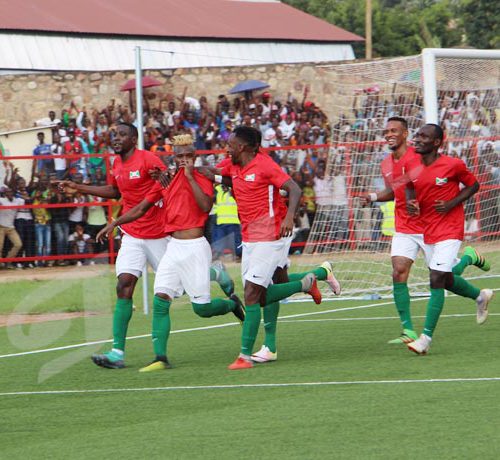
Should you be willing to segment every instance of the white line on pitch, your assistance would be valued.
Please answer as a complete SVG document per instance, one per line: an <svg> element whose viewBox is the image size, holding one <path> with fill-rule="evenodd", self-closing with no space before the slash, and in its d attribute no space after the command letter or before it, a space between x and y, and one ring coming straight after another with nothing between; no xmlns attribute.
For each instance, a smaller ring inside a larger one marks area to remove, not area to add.
<svg viewBox="0 0 500 460"><path fill-rule="evenodd" d="M58 351L106 343L112 343L112 339L102 340L63 346L15 353L0 355L0 359L5 358L21 356ZM285 319L325 314L344 311L356 310L389 305L394 302L384 302L382 303L376 303L352 307L339 308L321 311L314 311L310 312L284 316L280 316L280 320ZM171 331L171 334L188 332L201 331L222 328L241 324L238 322L233 322L216 325L193 328ZM151 337L151 334L144 334L135 336L127 337L127 340L131 340ZM415 299L416 302L421 299Z"/></svg>
<svg viewBox="0 0 500 460"><path fill-rule="evenodd" d="M351 318L334 318L312 319L300 319L282 320L280 319L279 323L313 322L341 321L368 321L385 320L389 320L400 319L399 317L393 316L387 316L385 317L373 317ZM472 314L445 314L440 315L440 318L449 318L472 317L476 317L476 313ZM489 313L489 316L500 316L500 313ZM425 318L425 315L421 315L419 316L412 316L412 318Z"/></svg>
<svg viewBox="0 0 500 460"><path fill-rule="evenodd" d="M301 382L279 383L234 384L232 385L216 385L182 386L151 387L137 388L118 388L67 390L24 391L0 393L0 396L19 396L42 395L64 395L94 393L146 392L185 390L215 390L238 389L269 388L298 387L342 386L355 385L407 384L434 383L453 383L476 382L495 382L500 381L500 377L479 377L477 378L446 378L424 379L384 380L350 381Z"/></svg>

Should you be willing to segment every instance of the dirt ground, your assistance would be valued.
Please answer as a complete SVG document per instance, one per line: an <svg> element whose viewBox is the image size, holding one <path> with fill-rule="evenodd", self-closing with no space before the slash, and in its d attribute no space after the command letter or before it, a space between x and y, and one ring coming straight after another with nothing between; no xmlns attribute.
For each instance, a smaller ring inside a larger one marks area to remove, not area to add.
<svg viewBox="0 0 500 460"><path fill-rule="evenodd" d="M69 319L86 316L94 316L99 313L83 312L69 312L67 313L58 313L36 314L32 315L26 314L20 314L0 315L0 327L12 326L16 325L25 324L30 324L51 321L55 321Z"/></svg>

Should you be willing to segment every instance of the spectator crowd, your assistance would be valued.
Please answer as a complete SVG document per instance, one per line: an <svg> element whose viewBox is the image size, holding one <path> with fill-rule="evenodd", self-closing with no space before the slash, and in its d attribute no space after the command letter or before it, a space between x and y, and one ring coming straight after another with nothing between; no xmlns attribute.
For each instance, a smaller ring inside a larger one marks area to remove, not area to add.
<svg viewBox="0 0 500 460"><path fill-rule="evenodd" d="M380 240L383 215L380 206L360 207L357 196L385 187L378 166L387 153L382 131L389 116L404 116L413 132L423 123L422 101L419 95L402 94L386 97L377 86L354 92L352 111L331 122L318 104L310 99L307 86L298 100L290 93L282 101L267 92L251 97L219 95L212 107L204 95L198 99L183 94L177 98L172 96L161 98L154 108L146 97L143 104L145 148L160 155L168 167L173 165L170 154L173 135L192 133L197 149L210 151L198 156L197 166L214 165L221 159L228 139L235 126L246 125L259 129L262 135L262 147L269 149L269 154L301 187L303 192L302 205L296 220L295 242L305 243L315 217L327 239L338 249L345 247L349 238L364 241ZM35 122L36 126L51 127L51 140L39 132L33 150L34 159L30 178L22 178L14 164L4 159L0 165L0 257L65 255L101 252L107 250L95 242L95 236L108 220L108 207L84 204L98 202L100 198L59 192L54 181L66 179L96 185L106 184L108 162L105 156L92 155L113 153L112 144L117 124L121 122L135 122L134 106L117 105L113 99L104 109L90 111L73 103L59 115L52 109L47 117ZM500 185L499 142L487 139L499 135L499 91L481 91L441 92L440 97L440 122L450 139L445 148L446 154L462 158L480 177L483 184ZM497 189L485 195L487 203L483 215L494 233L499 231L500 197ZM469 231L478 231L475 203L468 204ZM40 205L48 204L67 205L58 207L9 210L1 207L25 204ZM52 260L17 264L18 268L54 264ZM92 263L93 259L72 258L73 264ZM221 257L224 248L216 245L215 256ZM221 233L216 229L208 229L208 235ZM64 265L69 262L61 258L55 263ZM303 247L299 244L293 250L301 253ZM474 143L474 137L488 138ZM76 158L66 158L62 155L80 155ZM7 263L4 267L13 268L16 264ZM238 257L237 246L232 251Z"/></svg>

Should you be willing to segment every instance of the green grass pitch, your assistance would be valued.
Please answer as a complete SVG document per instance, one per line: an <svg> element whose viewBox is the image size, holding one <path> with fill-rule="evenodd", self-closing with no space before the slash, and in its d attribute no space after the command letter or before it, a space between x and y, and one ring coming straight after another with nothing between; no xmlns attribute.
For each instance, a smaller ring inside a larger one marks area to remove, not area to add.
<svg viewBox="0 0 500 460"><path fill-rule="evenodd" d="M127 341L127 368L122 370L100 369L90 362L91 353L109 348L109 343L29 354L19 354L111 338L111 311L114 301L114 278L106 271L99 277L84 279L3 283L1 288L0 314L87 310L99 314L85 317L0 328L0 458L88 459L92 458L253 459L397 459L417 456L429 459L496 459L500 450L500 292L490 304L490 317L484 326L476 326L474 302L449 295L429 355L420 357L399 346L385 344L400 333L394 305L388 300L333 301L317 306L311 302L282 304L278 329L279 360L243 371L226 370L238 353L240 328L231 316L208 319L195 317L185 297L175 301L171 311L173 332L169 344L169 356L175 368L164 372L141 374L137 370L152 359L150 340L146 336ZM137 309L131 322L128 336L141 336L150 333L150 318ZM415 299L411 305L419 331L425 314L426 299ZM500 289L499 277L474 281L478 286ZM262 338L260 334L256 346L260 347ZM136 302L140 308L140 291Z"/></svg>

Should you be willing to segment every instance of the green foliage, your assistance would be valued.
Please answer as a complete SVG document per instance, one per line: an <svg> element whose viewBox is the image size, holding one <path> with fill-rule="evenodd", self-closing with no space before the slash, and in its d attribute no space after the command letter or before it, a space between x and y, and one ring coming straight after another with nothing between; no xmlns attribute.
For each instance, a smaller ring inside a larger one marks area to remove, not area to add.
<svg viewBox="0 0 500 460"><path fill-rule="evenodd" d="M500 20L500 7L498 2L487 0L462 0L460 10L462 23L465 30L467 43L473 47L487 49L500 47L500 33L498 25Z"/></svg>
<svg viewBox="0 0 500 460"><path fill-rule="evenodd" d="M500 35L498 31L499 8L497 2L486 0L372 0L373 56L396 56L417 54L425 47L455 47L464 45L481 48L494 48L500 46ZM282 0L288 4L361 36L365 36L365 0ZM364 54L364 44L355 44L354 48L357 56L361 58Z"/></svg>

